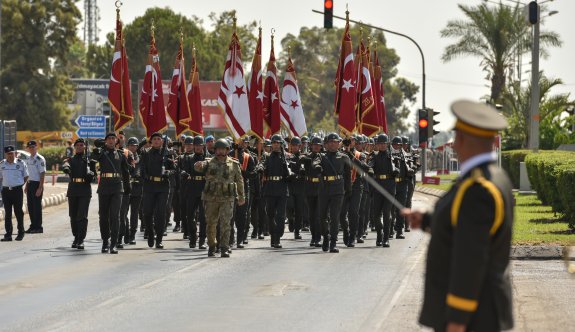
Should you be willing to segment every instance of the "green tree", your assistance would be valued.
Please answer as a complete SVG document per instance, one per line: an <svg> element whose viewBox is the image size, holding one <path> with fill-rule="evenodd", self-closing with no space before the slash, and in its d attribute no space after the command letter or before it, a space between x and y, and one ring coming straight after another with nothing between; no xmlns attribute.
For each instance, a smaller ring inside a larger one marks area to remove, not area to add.
<svg viewBox="0 0 575 332"><path fill-rule="evenodd" d="M279 56L279 70L283 71L287 62L287 49L291 46L291 55L296 67L299 87L309 130L327 132L337 130L337 119L334 113L334 102L335 94L334 81L340 53L341 37L343 33L343 28L326 30L319 27L302 27L297 37L289 33L281 42L284 51ZM390 134L399 134L407 131L407 125L406 121L409 115L409 110L408 106L416 101L415 95L418 91L418 86L403 78L394 78L397 74L396 67L400 59L393 49L387 48L384 36L381 32L372 32L364 28L363 33L365 43L367 36L371 36L372 40L378 42L371 46L377 48L384 81L388 126ZM355 47L357 47L360 31L359 26L351 26L351 32ZM267 59L267 55L263 55L263 59Z"/></svg>
<svg viewBox="0 0 575 332"><path fill-rule="evenodd" d="M539 109L540 117L540 149L555 149L561 144L574 142L575 138L569 130L570 126L573 122L573 117L565 118L564 115L569 107L575 105L575 101L571 99L569 94L562 94L552 95L551 91L553 87L563 84L561 79L547 77L541 73L539 82L540 94L540 105ZM529 123L531 103L531 84L525 87L521 87L519 82L515 82L510 85L508 90L504 92L502 96L503 104L503 112L508 117L510 126L504 133L503 137L505 141L506 148L525 148L529 139Z"/></svg>
<svg viewBox="0 0 575 332"><path fill-rule="evenodd" d="M214 29L210 32L202 28L202 21L196 17L190 19L174 12L168 8L161 8L155 7L147 10L143 16L138 17L132 22L126 25L124 29L131 76L133 81L143 76L145 67L147 63L150 40L150 27L154 21L156 43L160 57L160 66L163 73L162 79L170 79L179 43L181 29L184 35L184 53L187 64L191 63L191 50L192 44L196 49L196 53L200 70L200 79L205 80L221 80L229 43L231 39L232 27L232 19L235 15L235 11L224 12L219 15L212 13L209 17ZM256 39L254 33L256 22L252 22L247 25L238 25L237 30L240 38L244 59L251 59Z"/></svg>
<svg viewBox="0 0 575 332"><path fill-rule="evenodd" d="M106 36L106 40L105 44L101 45L89 44L86 56L86 67L92 77L100 79L109 77L111 73L111 67L114 50L115 36L114 32L109 32ZM129 64L129 68L133 73L133 65Z"/></svg>
<svg viewBox="0 0 575 332"><path fill-rule="evenodd" d="M506 85L506 80L518 54L524 54L531 49L532 40L530 32L530 25L526 21L521 6L511 7L501 3L497 6L490 6L484 3L477 6L468 6L460 4L458 6L465 16L466 20L451 20L441 32L441 36L445 38L457 38L456 42L446 47L442 56L442 61L447 62L462 56L480 57L482 69L488 73L487 79L491 81L491 92L490 97L492 102L499 102L500 96ZM540 52L543 57L547 56L546 47L551 46L561 46L562 43L558 34L552 32L540 31Z"/></svg>
<svg viewBox="0 0 575 332"><path fill-rule="evenodd" d="M76 6L77 0L35 0L31 1L5 0L1 3L2 17L2 70L0 74L1 87L0 92L0 117L6 119L16 119L20 129L41 130L58 130L70 125L69 120L70 112L67 106L74 93L69 77L68 63L70 50L77 40L76 28L81 18L80 12ZM59 65L54 67L53 62Z"/></svg>

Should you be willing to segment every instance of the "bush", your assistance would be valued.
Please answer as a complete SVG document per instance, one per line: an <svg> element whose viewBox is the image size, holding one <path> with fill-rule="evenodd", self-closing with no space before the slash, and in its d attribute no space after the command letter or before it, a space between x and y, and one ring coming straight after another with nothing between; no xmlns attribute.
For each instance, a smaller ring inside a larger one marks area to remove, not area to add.
<svg viewBox="0 0 575 332"><path fill-rule="evenodd" d="M551 206L554 212L563 214L569 219L571 228L575 226L575 153L564 151L542 151L542 152L528 154L525 159L529 177L532 187L537 191L537 195L543 204Z"/></svg>
<svg viewBox="0 0 575 332"><path fill-rule="evenodd" d="M43 148L38 152L46 159L46 167L47 171L52 171L52 166L58 164L61 168L61 164L64 158L65 154L66 147L62 146L57 146L53 147L49 147Z"/></svg>
<svg viewBox="0 0 575 332"><path fill-rule="evenodd" d="M503 151L501 154L501 162L502 168L506 171L509 176L514 188L519 188L520 184L520 162L524 162L525 158L531 151L529 150L512 150L510 151Z"/></svg>

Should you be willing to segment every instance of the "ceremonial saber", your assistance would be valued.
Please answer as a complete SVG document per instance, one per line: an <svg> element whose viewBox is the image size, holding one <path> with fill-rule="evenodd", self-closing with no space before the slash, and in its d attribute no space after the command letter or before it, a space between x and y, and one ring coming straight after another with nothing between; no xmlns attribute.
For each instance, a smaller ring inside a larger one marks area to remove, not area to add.
<svg viewBox="0 0 575 332"><path fill-rule="evenodd" d="M362 176L363 176L366 181L381 194L394 205L397 209L401 210L405 208L401 203L397 201L393 195L392 195L384 188L373 178L361 168L353 163L350 159L344 159L346 162Z"/></svg>

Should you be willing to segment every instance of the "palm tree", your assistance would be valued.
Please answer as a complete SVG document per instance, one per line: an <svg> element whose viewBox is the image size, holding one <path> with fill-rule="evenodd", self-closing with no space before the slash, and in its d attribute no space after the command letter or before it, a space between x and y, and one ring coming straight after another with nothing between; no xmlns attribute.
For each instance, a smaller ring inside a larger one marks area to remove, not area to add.
<svg viewBox="0 0 575 332"><path fill-rule="evenodd" d="M487 6L487 4L481 4L477 6L466 6L461 4L457 5L466 16L467 20L451 20L441 32L441 36L445 38L457 38L456 42L446 47L442 56L442 61L447 62L461 56L472 56L481 58L481 66L489 75L485 78L491 81L491 102L498 101L506 85L506 80L517 56L529 52L532 42L532 37L529 24L524 17L522 7L511 7L501 3L497 6ZM540 36L541 57L547 57L546 46L561 46L562 42L557 33L541 31Z"/></svg>

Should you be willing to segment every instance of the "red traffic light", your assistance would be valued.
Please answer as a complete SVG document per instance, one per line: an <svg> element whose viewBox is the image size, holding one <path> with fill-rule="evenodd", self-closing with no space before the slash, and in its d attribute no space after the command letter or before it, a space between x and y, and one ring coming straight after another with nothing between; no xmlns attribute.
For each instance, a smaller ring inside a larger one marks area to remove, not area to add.
<svg viewBox="0 0 575 332"><path fill-rule="evenodd" d="M426 119L420 119L419 122L419 127L422 128L427 128L428 126L428 120Z"/></svg>
<svg viewBox="0 0 575 332"><path fill-rule="evenodd" d="M324 7L327 9L332 9L333 5L333 1L331 0L325 0L324 3Z"/></svg>

